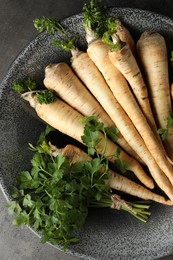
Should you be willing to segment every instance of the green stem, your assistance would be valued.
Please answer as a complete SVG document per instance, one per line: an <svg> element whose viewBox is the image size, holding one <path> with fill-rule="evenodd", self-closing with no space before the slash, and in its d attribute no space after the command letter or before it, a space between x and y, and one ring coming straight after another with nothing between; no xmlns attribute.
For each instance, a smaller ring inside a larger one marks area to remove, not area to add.
<svg viewBox="0 0 173 260"><path fill-rule="evenodd" d="M104 157L105 151L106 151L107 141L107 135L105 130L103 131L104 137L104 145L103 150L101 155L101 159L105 158Z"/></svg>
<svg viewBox="0 0 173 260"><path fill-rule="evenodd" d="M107 7L103 5L102 4L100 1L96 0L91 0L88 4L84 4L83 9L83 16L84 26L86 33L86 38L88 43L98 38L101 38L103 33L105 30L106 22L108 11Z"/></svg>
<svg viewBox="0 0 173 260"><path fill-rule="evenodd" d="M51 193L50 195L49 193L45 188L45 192L51 199L52 197Z"/></svg>
<svg viewBox="0 0 173 260"><path fill-rule="evenodd" d="M100 208L109 207L114 209L126 211L137 219L143 222L147 222L148 220L148 215L149 217L151 213L148 210L150 206L143 203L148 203L148 201L142 201L138 203L134 203L123 200L120 196L116 195L117 194L112 195L108 192L105 192L102 197L101 200L98 201L94 199L91 199L89 202L89 207L96 207Z"/></svg>
<svg viewBox="0 0 173 260"><path fill-rule="evenodd" d="M42 171L51 177L52 177L52 174L51 174L42 167L40 167L41 171Z"/></svg>
<svg viewBox="0 0 173 260"><path fill-rule="evenodd" d="M149 209L150 205L142 204L143 203L139 204L130 202L128 202L128 204L136 208L145 209ZM147 201L145 202L144 200L144 203L147 203Z"/></svg>

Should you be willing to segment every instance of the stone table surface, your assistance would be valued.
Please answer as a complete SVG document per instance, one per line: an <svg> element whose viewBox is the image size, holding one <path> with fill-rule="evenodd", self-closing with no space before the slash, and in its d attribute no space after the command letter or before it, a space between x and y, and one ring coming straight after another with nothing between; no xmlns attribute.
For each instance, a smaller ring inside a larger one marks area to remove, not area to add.
<svg viewBox="0 0 173 260"><path fill-rule="evenodd" d="M37 0L0 0L0 80L1 82L7 71L10 65L22 48L32 40L37 34L32 22L35 18L44 16L49 17L53 17L59 20L80 12L84 1L80 0L49 0L45 1ZM47 244L41 244L36 236L27 228L22 229L14 227L11 223L12 219L7 213L5 206L5 197L0 189L0 260L55 260L53 259L70 260L78 259L80 258L69 255L54 248ZM109 6L138 8L153 11L173 18L173 1L169 0L108 0L104 2ZM171 256L165 256L164 260L173 260L173 255Z"/></svg>

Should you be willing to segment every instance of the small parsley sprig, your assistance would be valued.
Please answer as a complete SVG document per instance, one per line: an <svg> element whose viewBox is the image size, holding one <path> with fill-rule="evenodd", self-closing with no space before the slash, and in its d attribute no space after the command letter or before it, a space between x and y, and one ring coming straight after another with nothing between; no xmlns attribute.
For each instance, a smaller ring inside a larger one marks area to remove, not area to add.
<svg viewBox="0 0 173 260"><path fill-rule="evenodd" d="M17 92L21 94L28 91L32 91L36 90L37 86L36 87L36 82L31 78L29 77L26 79L21 83L20 83L17 81L13 82L13 89Z"/></svg>
<svg viewBox="0 0 173 260"><path fill-rule="evenodd" d="M41 17L43 18L36 18L33 22L34 26L38 32L39 30L40 34L42 32L45 30L50 33L53 33L57 31L64 34L65 33L64 29L61 24L57 21L55 19L51 18Z"/></svg>
<svg viewBox="0 0 173 260"><path fill-rule="evenodd" d="M121 49L123 44L120 40L118 36L116 35L117 27L117 20L113 17L109 17L106 21L106 29L102 37L103 42L107 43L110 46L111 50L119 50Z"/></svg>
<svg viewBox="0 0 173 260"><path fill-rule="evenodd" d="M54 91L50 90L40 90L36 91L36 93L37 99L40 104L49 104L54 102L57 98L57 97Z"/></svg>
<svg viewBox="0 0 173 260"><path fill-rule="evenodd" d="M84 25L85 29L90 31L94 31L95 34L97 38L101 38L105 30L107 15L108 17L108 8L99 1L97 0L91 0L88 4L86 3L84 4L83 9L83 17Z"/></svg>
<svg viewBox="0 0 173 260"><path fill-rule="evenodd" d="M159 128L157 132L158 132L158 133L161 137L161 138L164 142L167 138L169 134L169 130L172 126L173 122L173 116L171 115L170 114L167 118L167 127L165 129L161 128Z"/></svg>
<svg viewBox="0 0 173 260"><path fill-rule="evenodd" d="M14 82L12 86L15 91L20 94L24 97L24 96L30 94L28 93L32 93L36 95L37 97L38 102L41 104L48 104L53 103L56 99L57 97L54 91L45 89L37 89L37 85L35 81L29 77L26 79L21 83L17 81Z"/></svg>
<svg viewBox="0 0 173 260"><path fill-rule="evenodd" d="M63 26L56 20L52 18L49 18L44 17L40 18L36 18L34 21L34 27L40 32L46 31L51 34L57 32L59 33L60 40L58 39L53 41L53 46L58 46L62 48L66 51L70 51L74 49L76 49L76 43L79 38L79 34L74 34L74 36L72 38L71 36Z"/></svg>
<svg viewBox="0 0 173 260"><path fill-rule="evenodd" d="M81 121L86 124L85 125L84 130L84 134L82 137L83 142L85 143L88 148L88 153L92 156L96 154L99 156L97 152L96 146L98 145L100 141L99 132L100 131L104 134L104 138L105 142L102 154L103 158L105 153L107 137L109 137L113 140L111 141L115 141L119 138L118 137L119 130L114 126L109 127L105 128L103 123L99 121L97 117L93 116L85 116ZM128 169L129 171L129 165L120 158L120 156L121 150L119 146L114 154L115 160L114 164L116 167L120 172L121 173L125 173Z"/></svg>

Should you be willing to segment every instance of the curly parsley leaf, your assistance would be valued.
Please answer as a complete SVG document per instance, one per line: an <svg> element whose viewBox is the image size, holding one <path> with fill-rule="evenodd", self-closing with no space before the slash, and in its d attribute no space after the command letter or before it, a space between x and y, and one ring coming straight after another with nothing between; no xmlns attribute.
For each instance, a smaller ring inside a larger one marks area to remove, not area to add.
<svg viewBox="0 0 173 260"><path fill-rule="evenodd" d="M88 4L86 3L84 4L83 9L83 17L85 29L86 28L94 31L98 37L102 37L103 34L105 30L106 21L107 17L108 9L106 6L101 3L101 1L95 0L91 0Z"/></svg>
<svg viewBox="0 0 173 260"><path fill-rule="evenodd" d="M64 30L60 23L54 19L52 18L47 18L44 17L40 18L36 18L33 22L34 26L39 32L43 32L45 30L50 33L54 33L55 31L62 32L60 33L64 32Z"/></svg>
<svg viewBox="0 0 173 260"><path fill-rule="evenodd" d="M58 46L62 48L63 49L68 52L74 49L76 49L76 45L77 41L79 38L79 34L76 34L72 37L68 36L68 38L60 40L57 40L53 41L53 46L56 46L54 47Z"/></svg>
<svg viewBox="0 0 173 260"><path fill-rule="evenodd" d="M57 98L56 94L55 93L53 90L40 90L36 92L37 99L40 104L49 104L54 102Z"/></svg>
<svg viewBox="0 0 173 260"><path fill-rule="evenodd" d="M114 163L114 164L116 167L120 172L121 173L123 174L124 173L128 170L129 170L129 164L124 161L120 158L121 149L118 147L115 155L116 159Z"/></svg>
<svg viewBox="0 0 173 260"><path fill-rule="evenodd" d="M60 40L54 40L52 44L54 45L52 46L58 46L62 48L66 51L71 51L71 50L76 48L76 43L79 38L79 34L75 34L72 38L71 36L65 29L61 24L61 23L56 20L52 18L49 18L44 17L40 18L36 18L34 21L34 27L40 32L46 31L50 33L55 33L56 31L59 32L59 38L61 35L62 39Z"/></svg>
<svg viewBox="0 0 173 260"><path fill-rule="evenodd" d="M13 82L12 86L15 91L21 94L27 91L32 91L36 89L36 82L34 80L29 77L26 79L21 83L17 81Z"/></svg>
<svg viewBox="0 0 173 260"><path fill-rule="evenodd" d="M38 91L37 87L36 82L32 79L28 77L29 78L25 79L22 83L16 82L18 81L13 82L12 86L15 91L19 93L24 95L24 93L30 92L34 94L36 94L38 102L41 104L49 104L54 102L57 98L57 97L56 93L52 90L48 90L40 89Z"/></svg>
<svg viewBox="0 0 173 260"><path fill-rule="evenodd" d="M173 122L173 118L172 115L169 115L167 118L167 127L165 129L161 128L159 128L157 132L161 137L161 138L164 142L167 138L169 134L169 130L172 126Z"/></svg>
<svg viewBox="0 0 173 260"><path fill-rule="evenodd" d="M113 17L109 17L106 21L106 29L102 37L103 42L107 43L110 46L111 50L119 50L123 47L121 46L125 43L122 43L116 34L117 28L117 20Z"/></svg>

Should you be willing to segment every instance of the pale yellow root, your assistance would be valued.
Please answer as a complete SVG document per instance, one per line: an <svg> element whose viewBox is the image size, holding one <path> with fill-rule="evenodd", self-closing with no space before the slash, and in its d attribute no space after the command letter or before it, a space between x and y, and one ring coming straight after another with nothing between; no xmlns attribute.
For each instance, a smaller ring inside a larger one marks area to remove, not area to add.
<svg viewBox="0 0 173 260"><path fill-rule="evenodd" d="M157 129L156 125L151 108L148 96L148 92L147 87L143 79L143 77L139 67L133 54L129 46L130 45L125 44L120 50L115 50L109 51L109 57L114 66L121 72L128 82L129 83L132 90L141 109L148 121L151 127L154 131L157 136Z"/></svg>
<svg viewBox="0 0 173 260"><path fill-rule="evenodd" d="M145 117L139 107L125 79L121 73L114 66L109 59L108 55L109 47L104 43L100 40L97 40L88 45L88 53L92 60L93 60L104 76L104 77L111 89L115 97L118 101L129 117L140 134L148 149L161 169L166 175L170 180L173 185L173 171L172 166L167 159L159 142L157 138L154 134L149 125ZM133 133L134 139L136 143L135 146L132 146L130 138L127 140L131 146L138 154L139 156L143 156L139 151L137 152L138 148L139 144L136 138L138 135L137 133ZM123 129L119 126L118 122L115 122L122 134L123 134ZM149 166L145 159L141 157L144 161L149 168ZM125 133L124 137L129 133Z"/></svg>
<svg viewBox="0 0 173 260"><path fill-rule="evenodd" d="M121 191L126 193L140 198L146 200L151 200L164 204L168 205L172 205L173 203L172 201L168 200L167 201L164 197L154 193L142 186L136 183L121 175L110 170L109 169L110 174L109 176L108 185L112 188L116 190ZM73 145L67 145L63 148L58 150L56 146L50 145L52 149L52 152L53 156L58 156L56 155L61 154L68 157L72 163L83 161L92 160L92 158L87 154L83 151L77 147Z"/></svg>
<svg viewBox="0 0 173 260"><path fill-rule="evenodd" d="M109 127L114 125L114 123L108 115L103 108L92 95L74 73L70 67L65 63L59 63L57 64L52 64L48 65L45 69L45 73L44 84L48 89L51 89L55 91L58 95L60 97L71 106L75 108L77 110L82 114L86 116L96 116L102 122L103 122L105 127Z"/></svg>
<svg viewBox="0 0 173 260"><path fill-rule="evenodd" d="M36 97L29 96L25 97L35 109L39 117L48 124L63 133L69 136L82 143L83 143L81 136L83 135L84 127L84 123L81 123L82 115L60 99L57 99L54 103L48 104L39 104L36 99ZM120 154L121 159L129 164L129 168L139 179L143 184L150 188L154 188L154 183L152 179L148 176L138 162L134 159L128 155L122 150ZM96 148L99 154L103 154L103 151L105 157L109 159L113 164L116 159L115 155L117 151L118 146L107 138L106 143L105 142L104 136L100 131L99 133L100 141Z"/></svg>
<svg viewBox="0 0 173 260"><path fill-rule="evenodd" d="M157 128L163 128L163 129L167 128L167 117L172 114L171 94L169 81L168 70L168 61L166 44L164 38L160 34L156 33L144 32L137 43L137 50L140 61L145 74L148 86L151 104L154 116L157 124ZM173 160L173 125L169 130L169 134L167 138L164 142L165 150L166 148L167 153L171 160Z"/></svg>
<svg viewBox="0 0 173 260"><path fill-rule="evenodd" d="M73 72L71 68L67 64L63 63L53 64L48 65L45 69L45 73L44 84L47 88L53 90L66 102L77 110L82 114L86 116L95 116L102 122L103 122L105 127L109 127L114 126L116 127L114 123L104 109L103 110L104 106L101 106L100 100L95 99L92 95L93 91L89 92L87 89L79 79ZM118 138L116 142L118 144L128 153L135 158L141 162L140 157L136 155L136 154L131 148L120 133L117 133ZM84 78L90 78L90 72L94 72L92 67L88 67L88 70L84 71ZM96 77L95 75L90 90L100 84L96 82ZM81 51L77 58L76 53L75 54L76 60L80 59L79 56L83 54ZM87 67L87 59L82 61ZM103 102L105 102L105 96L102 96ZM81 66L78 70L82 70ZM97 88L97 92L101 92Z"/></svg>
<svg viewBox="0 0 173 260"><path fill-rule="evenodd" d="M164 204L169 205L173 205L173 202L169 200L166 200L164 197L152 192L144 187L140 185L117 173L110 171L110 177L108 183L110 187L116 190L122 191L128 194L141 198L145 200L151 200Z"/></svg>
<svg viewBox="0 0 173 260"><path fill-rule="evenodd" d="M79 77L89 90L95 97L105 110L110 117L113 118L114 116L114 108L116 101L112 93L102 75L94 63L90 58L86 52L75 52L72 57L71 62L72 67L75 72L77 75ZM122 133L119 133L117 143L130 155L136 159L140 162L143 163L141 159L131 147L121 134ZM115 120L114 123L115 125Z"/></svg>
<svg viewBox="0 0 173 260"><path fill-rule="evenodd" d="M52 155L55 157L60 154L61 154L66 157L70 158L71 163L75 163L76 162L92 160L92 159L89 155L79 148L71 144L67 144L65 147L60 149L50 143L49 142L49 147L50 145Z"/></svg>
<svg viewBox="0 0 173 260"><path fill-rule="evenodd" d="M109 57L114 66L119 70L126 79L127 80L140 108L141 109L149 124L156 137L157 137L164 154L165 154L166 157L166 152L163 145L161 140L160 137L157 132L157 128L156 124L151 107L148 95L148 90L143 78L141 71L133 54L128 44L123 44L122 48L119 50L110 50L109 53Z"/></svg>

